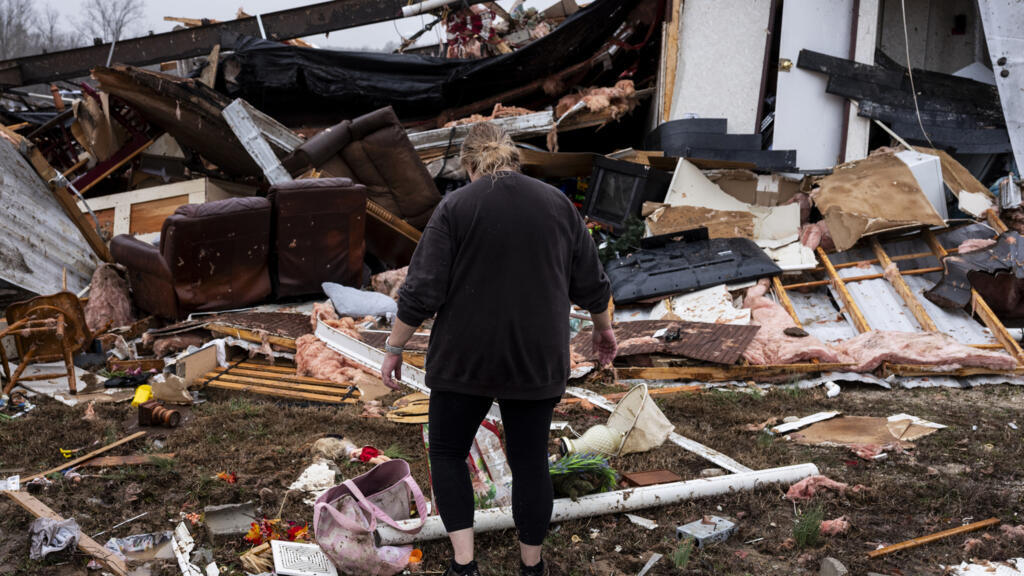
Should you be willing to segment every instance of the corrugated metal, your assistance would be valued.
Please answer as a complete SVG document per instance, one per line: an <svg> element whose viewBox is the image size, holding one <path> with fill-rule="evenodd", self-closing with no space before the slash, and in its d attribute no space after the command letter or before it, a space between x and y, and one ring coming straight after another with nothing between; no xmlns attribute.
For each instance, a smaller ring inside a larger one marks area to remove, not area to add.
<svg viewBox="0 0 1024 576"><path fill-rule="evenodd" d="M67 286L69 291L77 293L88 284L98 261L82 235L64 212L45 184L30 165L10 142L0 138L0 278L26 290L41 294L50 294L62 289L62 270L67 269Z"/></svg>

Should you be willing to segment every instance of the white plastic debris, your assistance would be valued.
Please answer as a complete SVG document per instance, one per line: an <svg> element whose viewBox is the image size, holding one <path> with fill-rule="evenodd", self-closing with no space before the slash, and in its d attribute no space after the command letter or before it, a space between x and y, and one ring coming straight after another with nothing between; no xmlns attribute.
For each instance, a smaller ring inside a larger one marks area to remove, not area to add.
<svg viewBox="0 0 1024 576"><path fill-rule="evenodd" d="M824 384L826 388L826 397L831 398L837 397L840 393L841 389L839 385L832 381L829 381Z"/></svg>
<svg viewBox="0 0 1024 576"><path fill-rule="evenodd" d="M626 518L630 520L630 522L636 525L640 526L649 530L653 530L658 528L659 526L655 521L639 516L631 514L625 514Z"/></svg>
<svg viewBox="0 0 1024 576"><path fill-rule="evenodd" d="M1007 426L1014 430L1018 430L1018 425L1014 422L1009 422Z"/></svg>
<svg viewBox="0 0 1024 576"><path fill-rule="evenodd" d="M289 490L298 490L306 493L306 497L302 501L310 506L314 505L317 498L335 485L335 473L329 466L327 461L319 458L316 462L305 469L296 481L289 486Z"/></svg>
<svg viewBox="0 0 1024 576"><path fill-rule="evenodd" d="M30 527L30 538L31 542L29 558L33 560L40 560L51 553L74 548L78 543L80 531L78 524L73 518L59 521L43 517L35 519Z"/></svg>
<svg viewBox="0 0 1024 576"><path fill-rule="evenodd" d="M817 413L794 421L776 426L770 429L773 434L783 434L795 431L814 423L830 419L842 414L838 411L830 411Z"/></svg>
<svg viewBox="0 0 1024 576"><path fill-rule="evenodd" d="M947 566L943 568L954 576L1015 576L1024 575L1024 558L1016 558L1001 562L997 562L983 561L979 563L969 564L965 561L958 566Z"/></svg>

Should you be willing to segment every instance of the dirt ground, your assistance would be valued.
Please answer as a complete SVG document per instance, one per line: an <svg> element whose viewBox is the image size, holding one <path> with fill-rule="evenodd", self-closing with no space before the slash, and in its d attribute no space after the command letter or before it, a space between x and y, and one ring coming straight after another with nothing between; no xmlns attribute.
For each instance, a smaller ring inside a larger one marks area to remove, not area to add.
<svg viewBox="0 0 1024 576"><path fill-rule="evenodd" d="M764 394L730 390L683 393L656 401L680 433L723 452L754 470L813 461L831 479L867 487L864 492L817 496L811 503L797 505L783 498L786 486L775 486L636 512L659 523L659 528L647 531L619 513L553 526L545 553L556 574L581 575L636 574L653 551L665 556L648 574L817 574L822 557L837 557L855 574L941 574L940 565L954 565L971 558L997 560L1024 555L1024 546L1007 541L997 529L951 538L870 561L866 553L882 543L888 544L992 517L1012 525L1023 524L1024 498L1022 433L1007 424L1024 425L1024 388L988 386L969 390L929 389L887 391L869 387L846 387L838 398L826 399L823 390L774 389ZM85 532L93 535L142 512L148 515L97 539L173 529L184 513L201 512L204 506L254 501L264 516L311 523L313 510L292 493L281 508L289 485L311 461L309 446L325 434L346 434L358 443L391 449L409 459L420 486L428 485L419 427L360 417L360 407L289 404L231 392L211 391L180 429L157 431L109 454L176 452L171 464L80 470L84 477L75 483L62 479L36 496L66 518L75 518ZM59 447L87 452L136 430L134 410L128 405L96 406L97 420L83 421L84 406L70 408L45 399L26 417L0 423L0 472L27 475L62 463ZM868 464L843 448L802 446L743 427L778 416L804 416L824 410L839 410L848 415L884 416L905 412L949 426L919 441L911 452ZM6 499L0 499L0 574L71 576L86 573L87 557L79 552L35 562L28 560L28 514ZM706 513L736 519L739 529L728 541L693 552L678 568L672 559L678 547L674 527L696 520ZM654 451L613 460L613 466L623 472L667 468L688 479L713 465L669 443ZM787 548L783 542L793 536L796 515L820 505L826 520L845 515L853 526L847 534L824 538L817 546ZM514 532L478 535L478 559L485 575L518 574ZM243 574L237 557L249 548L241 539L212 543L202 525L191 528L199 548L211 548L223 574ZM440 574L449 558L445 542L423 544L422 572ZM569 421L579 433L608 414L575 405L554 418ZM181 574L173 561L154 565L155 576ZM339 468L352 477L370 466L342 462ZM967 538L979 538L979 546L968 553L963 547ZM237 475L234 485L215 477L220 471Z"/></svg>

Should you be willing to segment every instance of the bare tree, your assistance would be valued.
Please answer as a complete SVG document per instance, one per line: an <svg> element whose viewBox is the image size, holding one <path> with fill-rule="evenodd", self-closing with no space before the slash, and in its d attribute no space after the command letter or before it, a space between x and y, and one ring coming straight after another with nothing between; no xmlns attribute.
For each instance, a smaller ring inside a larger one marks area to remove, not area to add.
<svg viewBox="0 0 1024 576"><path fill-rule="evenodd" d="M121 39L131 30L132 26L142 20L144 0L85 0L83 4L84 18L81 23L83 28L94 36L101 38L106 42L116 41Z"/></svg>
<svg viewBox="0 0 1024 576"><path fill-rule="evenodd" d="M75 43L71 34L61 28L60 23L60 11L48 4L37 19L35 45L36 43L36 52L49 52L62 50L74 47Z"/></svg>
<svg viewBox="0 0 1024 576"><path fill-rule="evenodd" d="M22 56L32 51L34 42L32 31L36 16L32 0L0 0L0 59L8 59Z"/></svg>

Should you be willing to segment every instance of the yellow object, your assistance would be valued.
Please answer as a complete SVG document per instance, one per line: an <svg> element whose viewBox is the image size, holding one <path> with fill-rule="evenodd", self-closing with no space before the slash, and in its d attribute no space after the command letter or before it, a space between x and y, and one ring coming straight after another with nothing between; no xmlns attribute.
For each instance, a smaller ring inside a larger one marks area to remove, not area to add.
<svg viewBox="0 0 1024 576"><path fill-rule="evenodd" d="M409 561L410 564L418 563L422 561L423 555L422 550L418 549L413 549L410 554Z"/></svg>
<svg viewBox="0 0 1024 576"><path fill-rule="evenodd" d="M131 404L133 407L137 407L142 404L152 399L153 397L152 387L149 385L142 385L136 388L134 399Z"/></svg>
<svg viewBox="0 0 1024 576"><path fill-rule="evenodd" d="M70 459L74 451L72 450L59 449L60 452L62 456L66 459Z"/></svg>

